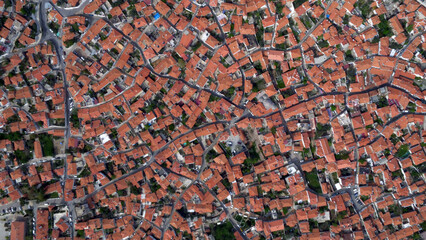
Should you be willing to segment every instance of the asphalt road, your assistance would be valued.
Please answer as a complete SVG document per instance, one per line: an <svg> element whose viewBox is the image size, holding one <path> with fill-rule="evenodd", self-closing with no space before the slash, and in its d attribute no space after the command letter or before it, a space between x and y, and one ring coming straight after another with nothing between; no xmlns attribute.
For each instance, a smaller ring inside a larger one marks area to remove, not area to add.
<svg viewBox="0 0 426 240"><path fill-rule="evenodd" d="M65 128L64 141L63 145L66 150L68 147L68 143L70 136L70 95L68 91L69 84L66 77L65 68L65 64L64 59L62 42L55 35L50 29L47 24L47 14L46 5L51 2L47 0L43 0L39 3L38 10L39 15L38 19L42 33L41 40L39 41L45 42L50 41L53 45L57 54L59 69L61 72L63 80L64 96ZM64 192L65 181L67 180L67 161L63 161L65 162L64 170L65 169L63 178L61 178L61 184ZM75 217L74 206L68 204L69 206L71 215ZM74 237L74 221L71 227L71 237Z"/></svg>
<svg viewBox="0 0 426 240"><path fill-rule="evenodd" d="M65 131L65 136L64 147L67 148L70 135L70 95L68 91L69 84L66 78L64 58L64 52L62 43L49 28L47 25L46 4L51 2L48 0L41 0L38 5L36 22L38 23L41 36L38 42L44 42L48 41L52 42L58 57L59 69L62 73L63 79L65 110L65 127L61 128ZM155 160L156 155L166 149L175 140L175 138L157 151L152 152L150 159L142 166L129 172L120 177L115 179L104 185L82 198L66 202L64 199L50 199L34 206L34 213L40 207L45 206L46 203L55 205L62 204L66 204L69 208L71 215L74 220L71 229L73 239L74 235L74 225L76 218L75 205L83 203L93 196L107 187L150 166ZM229 124L226 129L232 128L235 122L239 121L242 117L255 118L262 118L279 112L282 114L283 108L263 116L254 116L243 107L234 103L222 94L207 88L203 88L188 82L183 79L174 78L167 75L157 74L143 54L142 55L144 62L143 67L147 68L154 74L161 77L183 82L189 87L199 90L206 91L213 95L224 99L238 108L246 110L241 118L235 118L230 122L225 122ZM221 205L233 226L240 234L244 239L248 239L244 232L242 232L238 224L233 218L229 209L219 200L214 192L206 186L204 182L200 181L200 173L197 178L189 184L199 183L210 192ZM78 7L72 8L62 8L54 6L57 11L64 17L80 14L86 5L89 4L89 0L84 0ZM351 199L357 212L358 212L364 207L358 204L358 201L353 192L354 187L349 187L334 192L330 195L318 194L328 198L339 194L348 193L351 197ZM380 85L357 93L352 92L348 94L343 92L323 93L306 100L304 102L323 96L328 95L345 94L347 96L355 94L373 91L384 86ZM288 49L288 50L300 48L302 44L321 23L326 18L322 18L308 31L298 44ZM118 31L132 44L143 53L143 51L137 43L131 40L128 36L124 35L121 30L116 28L107 18L103 17L102 19L106 21L111 27ZM161 229L163 234L169 227L171 216L166 221L163 228ZM204 153L201 168L199 172L201 173L207 166ZM13 203L4 206L0 206L0 210L12 206L20 203ZM88 16L92 22L102 17L95 16ZM424 102L425 100L416 97L405 91L410 97ZM218 24L222 37L224 33L215 15L215 20ZM274 49L273 47L265 47L255 51L260 51ZM291 160L300 169L300 160ZM181 134L176 138L181 137L194 131L195 128L185 133ZM66 169L62 184L68 178ZM392 85L390 81L386 86L402 89ZM398 56L402 55L406 48L399 52ZM205 150L205 153L212 148L213 144ZM410 43L416 37L422 35L420 34L410 39ZM238 63L238 60L231 54L234 61ZM331 3L325 8L327 12ZM302 68L306 73L306 65ZM224 44L230 50L226 42ZM172 212L176 211L173 206ZM244 80L244 72L242 71L243 77ZM214 124L219 122L209 123ZM356 158L360 157L357 154ZM67 164L64 168L67 169ZM202 126L208 126L208 124Z"/></svg>

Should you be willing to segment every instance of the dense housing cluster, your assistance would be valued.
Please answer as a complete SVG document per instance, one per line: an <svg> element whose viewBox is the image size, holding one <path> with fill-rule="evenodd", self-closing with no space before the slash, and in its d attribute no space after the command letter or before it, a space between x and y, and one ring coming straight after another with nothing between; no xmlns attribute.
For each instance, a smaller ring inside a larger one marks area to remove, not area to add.
<svg viewBox="0 0 426 240"><path fill-rule="evenodd" d="M0 6L0 217L5 220L3 234L11 239L359 239L424 239L426 226L425 164L426 112L426 6L421 0L286 1L282 0L175 0L92 0L2 0Z"/></svg>

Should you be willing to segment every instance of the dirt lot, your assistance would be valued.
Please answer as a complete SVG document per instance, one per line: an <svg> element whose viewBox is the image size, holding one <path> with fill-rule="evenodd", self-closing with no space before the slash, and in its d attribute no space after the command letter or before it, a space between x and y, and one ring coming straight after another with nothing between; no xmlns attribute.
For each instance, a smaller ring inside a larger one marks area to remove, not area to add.
<svg viewBox="0 0 426 240"><path fill-rule="evenodd" d="M53 142L54 144L54 150L56 155L59 154L65 154L65 147L63 146L64 142L64 139L63 138L57 139L54 138Z"/></svg>

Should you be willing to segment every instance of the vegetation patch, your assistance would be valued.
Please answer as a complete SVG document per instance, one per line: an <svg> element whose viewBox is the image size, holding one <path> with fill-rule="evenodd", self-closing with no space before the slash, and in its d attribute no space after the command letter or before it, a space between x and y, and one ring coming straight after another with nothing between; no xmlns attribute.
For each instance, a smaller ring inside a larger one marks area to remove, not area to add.
<svg viewBox="0 0 426 240"><path fill-rule="evenodd" d="M213 235L215 239L226 239L228 240L235 239L235 237L233 233L233 228L232 224L228 221L225 222L219 225L214 225L216 226L212 227L213 231Z"/></svg>
<svg viewBox="0 0 426 240"><path fill-rule="evenodd" d="M313 171L309 172L304 172L305 174L306 179L308 183L308 186L312 189L318 193L322 193L321 187L318 176L317 171L315 168Z"/></svg>

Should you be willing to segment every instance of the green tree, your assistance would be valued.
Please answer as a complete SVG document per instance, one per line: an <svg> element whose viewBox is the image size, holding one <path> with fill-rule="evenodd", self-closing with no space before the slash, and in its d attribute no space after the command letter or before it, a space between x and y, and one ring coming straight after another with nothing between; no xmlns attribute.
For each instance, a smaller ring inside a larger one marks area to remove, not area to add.
<svg viewBox="0 0 426 240"><path fill-rule="evenodd" d="M38 136L40 141L44 157L45 156L54 156L54 149L53 136L48 134L39 134Z"/></svg>
<svg viewBox="0 0 426 240"><path fill-rule="evenodd" d="M319 193L322 193L321 187L318 176L317 171L315 168L313 171L309 172L304 172L305 174L306 179L308 182L308 186L315 191Z"/></svg>
<svg viewBox="0 0 426 240"><path fill-rule="evenodd" d="M396 154L394 155L398 158L403 158L408 156L409 152L409 145L407 144L403 144L405 145L401 145Z"/></svg>
<svg viewBox="0 0 426 240"><path fill-rule="evenodd" d="M233 233L233 228L232 224L228 221L225 222L219 225L215 225L213 228L213 234L214 238L220 240L218 239L230 240L235 239L235 237Z"/></svg>

